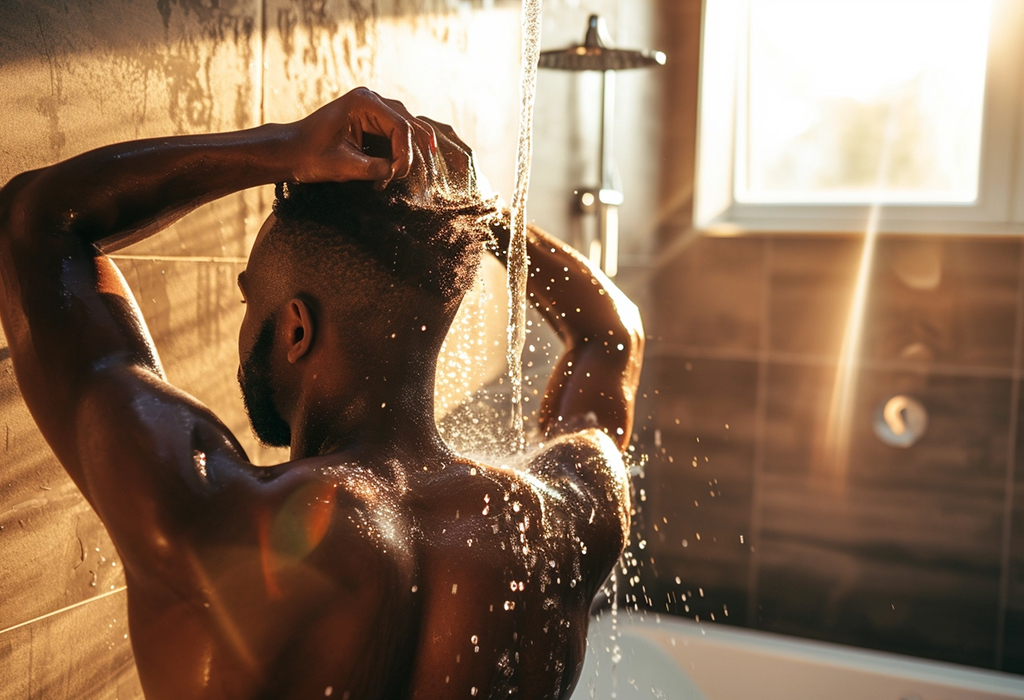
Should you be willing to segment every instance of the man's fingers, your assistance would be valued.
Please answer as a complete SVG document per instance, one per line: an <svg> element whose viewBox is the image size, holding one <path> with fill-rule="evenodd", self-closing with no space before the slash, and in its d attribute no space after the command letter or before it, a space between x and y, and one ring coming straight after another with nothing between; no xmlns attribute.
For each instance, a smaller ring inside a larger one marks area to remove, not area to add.
<svg viewBox="0 0 1024 700"><path fill-rule="evenodd" d="M388 173L379 179L390 181L396 178L403 178L409 174L412 166L412 141L414 134L413 126L408 118L396 110L377 94L366 89L363 95L368 103L365 109L360 111L360 119L356 120L360 131L372 133L388 138L392 148L392 159Z"/></svg>
<svg viewBox="0 0 1024 700"><path fill-rule="evenodd" d="M420 116L419 119L431 125L436 130L441 132L446 137L462 149L467 154L472 154L472 149L466 144L465 144L450 125L435 121L424 116Z"/></svg>
<svg viewBox="0 0 1024 700"><path fill-rule="evenodd" d="M405 118L413 128L414 136L422 151L425 155L434 153L437 148L437 138L431 125L421 118L414 117L401 101L392 99L382 98L384 102L396 112Z"/></svg>
<svg viewBox="0 0 1024 700"><path fill-rule="evenodd" d="M334 178L340 181L353 180L380 181L391 181L394 163L384 158L371 157L352 147L346 146L347 155L343 158L341 166L342 172L337 173Z"/></svg>
<svg viewBox="0 0 1024 700"><path fill-rule="evenodd" d="M429 124L439 136L441 154L451 170L465 175L469 171L472 161L472 151L455 133L451 126L421 116L418 118Z"/></svg>

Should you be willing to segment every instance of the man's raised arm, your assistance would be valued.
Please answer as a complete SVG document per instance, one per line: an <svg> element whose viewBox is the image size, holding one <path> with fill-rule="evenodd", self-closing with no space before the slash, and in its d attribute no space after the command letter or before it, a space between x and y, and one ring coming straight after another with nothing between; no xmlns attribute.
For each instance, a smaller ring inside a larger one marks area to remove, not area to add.
<svg viewBox="0 0 1024 700"><path fill-rule="evenodd" d="M528 233L529 277L527 291L531 302L551 324L566 345L565 351L549 379L540 408L540 425L547 435L552 436L591 427L602 429L624 450L630 440L645 339L640 315L635 305L601 272L573 248L535 226L529 226ZM498 255L504 262L509 240L509 231L504 225L492 226L498 245Z"/></svg>
<svg viewBox="0 0 1024 700"><path fill-rule="evenodd" d="M169 453L192 455L190 450L169 447L161 441L197 429L190 415L217 432L228 432L194 400L166 385L146 325L120 272L101 252L147 236L205 202L249 187L281 181L368 180L386 181L405 176L411 167L412 138L429 145L433 133L397 104L362 88L347 94L294 124L264 126L233 133L151 139L104 147L12 179L0 192L0 315L22 394L42 432L66 470L95 507L98 490L115 499L108 482L120 477L96 473L106 469L121 472L127 488L142 488L141 499L161 488L145 470L159 472L159 460L174 461ZM394 159L368 158L361 150L363 132L390 138ZM134 444L139 454L123 454Z"/></svg>

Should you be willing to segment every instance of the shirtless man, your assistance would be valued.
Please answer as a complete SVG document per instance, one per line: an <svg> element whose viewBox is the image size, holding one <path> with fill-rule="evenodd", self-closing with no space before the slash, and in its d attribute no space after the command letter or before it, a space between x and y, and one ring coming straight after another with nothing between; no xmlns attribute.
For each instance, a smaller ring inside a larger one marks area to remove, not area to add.
<svg viewBox="0 0 1024 700"><path fill-rule="evenodd" d="M360 88L297 122L225 134L154 139L105 147L17 177L0 190L0 313L24 400L57 457L107 527L126 568L131 639L141 682L149 700L321 698L564 698L572 693L584 659L589 605L622 550L629 523L629 489L621 455L629 436L644 340L636 307L576 252L538 230L530 232L531 298L567 344L546 391L540 416L546 444L522 470L479 464L453 453L439 437L433 419L433 385L437 354L492 227L499 257L509 235L478 196L446 211L427 213L408 204L413 174L446 172L474 197L472 154L448 127L411 116L402 105ZM239 337L239 379L256 436L268 444L290 445L292 461L272 468L254 467L228 429L205 406L167 383L141 314L119 271L103 253L156 232L187 212L228 192L279 182L276 214L267 219L239 281L247 306ZM388 158L365 155L370 133L390 141Z"/></svg>

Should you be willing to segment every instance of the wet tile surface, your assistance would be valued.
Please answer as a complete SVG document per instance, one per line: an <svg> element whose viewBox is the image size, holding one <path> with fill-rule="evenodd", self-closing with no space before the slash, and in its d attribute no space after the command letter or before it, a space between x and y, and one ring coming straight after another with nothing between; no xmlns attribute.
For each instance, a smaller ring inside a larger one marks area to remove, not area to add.
<svg viewBox="0 0 1024 700"><path fill-rule="evenodd" d="M258 1L252 0L202 6L189 3L140 3L124 0L69 4L16 0L0 4L0 26L5 27L0 48L0 102L6 115L0 126L0 185L21 171L37 168L86 151L120 141L173 134L204 133L251 127L260 121ZM138 249L149 254L182 255L181 240L188 241L188 255L236 255L245 241L235 230L245 226L237 211L242 198L236 197L179 224L174 231L149 241Z"/></svg>
<svg viewBox="0 0 1024 700"><path fill-rule="evenodd" d="M821 415L827 416L833 378L831 368L770 367L759 561L758 626L768 630L989 667L994 665L1009 414L1010 381L862 371L852 418L850 457L845 467L823 457ZM897 391L916 396L929 411L930 427L921 442L909 449L889 448L876 439L871 428L877 406ZM809 432L802 437L785 426L806 426Z"/></svg>
<svg viewBox="0 0 1024 700"><path fill-rule="evenodd" d="M757 238L721 239L701 237L672 260L664 261L654 280L654 311L651 328L665 343L751 353L758 351L762 321L761 316L763 278L762 273L765 243Z"/></svg>
<svg viewBox="0 0 1024 700"><path fill-rule="evenodd" d="M0 635L0 668L4 669L3 681L0 685L0 700L142 700L142 694L128 638L126 595L121 591L87 605L62 612Z"/></svg>
<svg viewBox="0 0 1024 700"><path fill-rule="evenodd" d="M1012 367L1021 259L1021 243L1016 240L950 240L924 238L883 238L878 245L865 324L863 352L867 359L902 360L925 364L932 362L969 367L990 367L1007 368Z"/></svg>
<svg viewBox="0 0 1024 700"><path fill-rule="evenodd" d="M0 492L0 547L4 563L0 568L0 588L4 593L0 606L0 630L92 597L124 582L114 547L97 517L58 463L36 427L14 384L10 358L0 361L0 417L0 446L4 488Z"/></svg>
<svg viewBox="0 0 1024 700"><path fill-rule="evenodd" d="M1024 429L1024 412L1018 412L1018 428L1016 438L1013 503L1009 527L1007 583L1007 607L1004 621L1004 645L1002 663L1002 668L1007 671L1024 674ZM1018 409L1024 408L1023 399Z"/></svg>
<svg viewBox="0 0 1024 700"><path fill-rule="evenodd" d="M862 249L862 241L855 238L806 237L776 238L772 243L769 322L771 351L814 356L836 357L840 352Z"/></svg>

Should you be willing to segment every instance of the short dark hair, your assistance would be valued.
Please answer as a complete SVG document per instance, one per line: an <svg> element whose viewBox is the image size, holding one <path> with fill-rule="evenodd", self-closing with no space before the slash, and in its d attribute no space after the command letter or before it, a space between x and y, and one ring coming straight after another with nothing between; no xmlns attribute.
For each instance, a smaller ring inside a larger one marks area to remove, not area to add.
<svg viewBox="0 0 1024 700"><path fill-rule="evenodd" d="M372 183L355 181L340 183L279 183L273 209L277 219L275 237L292 239L287 247L304 251L303 257L312 264L330 266L350 247L372 260L374 268L390 277L391 286L420 290L448 307L459 302L473 283L485 243L491 239L489 224L496 212L495 203L482 199L468 200L456 206L428 208L416 204L401 181L397 181L384 191L377 190Z"/></svg>

